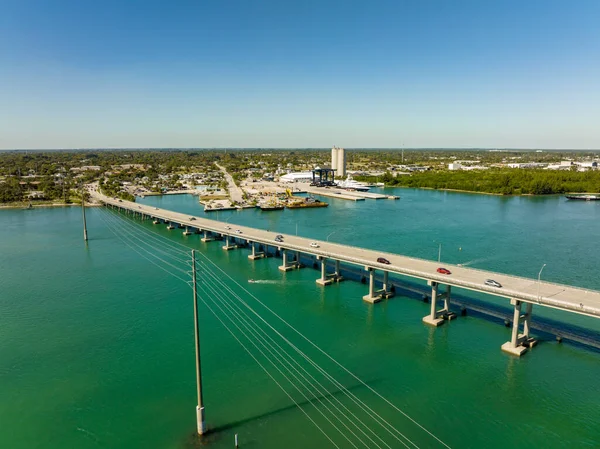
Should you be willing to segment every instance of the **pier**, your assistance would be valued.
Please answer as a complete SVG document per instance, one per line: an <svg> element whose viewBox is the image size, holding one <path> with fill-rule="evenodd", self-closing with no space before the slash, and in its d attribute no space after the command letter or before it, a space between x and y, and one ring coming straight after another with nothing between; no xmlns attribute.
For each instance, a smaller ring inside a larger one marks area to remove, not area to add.
<svg viewBox="0 0 600 449"><path fill-rule="evenodd" d="M307 193L341 199L356 201L363 201L366 199L372 199L376 200L383 199L399 199L398 196L367 192L354 191L333 187L323 187L303 186L301 189Z"/></svg>
<svg viewBox="0 0 600 449"><path fill-rule="evenodd" d="M368 279L368 291L362 299L373 304L391 296L393 292L389 290L388 277L390 273L426 281L431 289L431 312L422 319L425 324L436 327L456 317L450 310L452 287L489 294L499 301L508 301L514 312L511 339L501 346L503 351L519 357L536 343L529 335L533 313L533 306L554 308L566 312L600 318L600 292L566 285L540 281L533 279L453 265L445 264L451 271L450 275L438 273L438 262L351 246L284 234L282 241L274 241L277 233L239 225L235 227L242 232L237 234L227 223L115 199L93 192L92 196L105 205L148 218L158 223L174 224L203 235L201 242L208 242L222 238L225 242L224 249L231 250L240 247L233 242L246 241L252 252L250 261L263 257L268 247L275 248L282 254L283 263L278 269L285 271L301 268L300 255L307 255L321 262L321 276L315 281L320 285L326 286L341 280L339 262L361 267ZM485 279L493 279L501 284L502 288L486 285ZM335 273L327 273L327 261L335 262ZM377 282L376 271L383 275L383 282ZM311 247L309 243L317 241L319 247ZM377 262L381 258L385 258L390 264ZM442 306L438 309L438 303L443 301Z"/></svg>

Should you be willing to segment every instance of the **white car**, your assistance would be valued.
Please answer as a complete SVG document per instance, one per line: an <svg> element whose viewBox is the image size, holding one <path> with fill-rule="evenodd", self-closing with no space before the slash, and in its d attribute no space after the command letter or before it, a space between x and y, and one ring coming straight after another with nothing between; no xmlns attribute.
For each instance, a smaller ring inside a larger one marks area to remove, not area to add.
<svg viewBox="0 0 600 449"><path fill-rule="evenodd" d="M310 245L310 247L317 248L319 247L319 244L316 242L311 242Z"/></svg>
<svg viewBox="0 0 600 449"><path fill-rule="evenodd" d="M225 226L225 229L230 230L231 228L231 226L227 226L229 225Z"/></svg>
<svg viewBox="0 0 600 449"><path fill-rule="evenodd" d="M484 281L485 285L492 286L498 288L502 288L502 285L498 282L494 280L490 279L488 279Z"/></svg>
<svg viewBox="0 0 600 449"><path fill-rule="evenodd" d="M240 229L236 229L235 232L237 234L242 234L242 231Z"/></svg>

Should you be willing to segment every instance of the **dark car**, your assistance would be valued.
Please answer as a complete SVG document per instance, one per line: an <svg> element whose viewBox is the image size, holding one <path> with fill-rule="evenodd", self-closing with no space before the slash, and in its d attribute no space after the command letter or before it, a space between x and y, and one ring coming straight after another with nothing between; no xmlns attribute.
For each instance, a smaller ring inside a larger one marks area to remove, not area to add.
<svg viewBox="0 0 600 449"><path fill-rule="evenodd" d="M194 221L197 219L194 217L190 217L189 221L190 219L190 221Z"/></svg>
<svg viewBox="0 0 600 449"><path fill-rule="evenodd" d="M278 239L283 240L283 235L279 234L274 238Z"/></svg>
<svg viewBox="0 0 600 449"><path fill-rule="evenodd" d="M377 260L378 263L386 264L390 264L390 261L382 257L379 257Z"/></svg>
<svg viewBox="0 0 600 449"><path fill-rule="evenodd" d="M451 271L445 268L441 267L439 268L437 268L437 272L441 274L450 275L451 273Z"/></svg>
<svg viewBox="0 0 600 449"><path fill-rule="evenodd" d="M484 281L485 285L492 286L498 288L502 288L502 285L498 282L494 280L490 279L488 279Z"/></svg>

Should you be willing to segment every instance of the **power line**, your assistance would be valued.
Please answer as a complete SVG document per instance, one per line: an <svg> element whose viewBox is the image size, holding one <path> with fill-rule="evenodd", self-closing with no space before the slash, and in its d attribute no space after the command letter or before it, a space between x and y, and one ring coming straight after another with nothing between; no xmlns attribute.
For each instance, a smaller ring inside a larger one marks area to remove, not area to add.
<svg viewBox="0 0 600 449"><path fill-rule="evenodd" d="M277 361L285 360L287 367L284 368L307 390L310 390L304 382L305 381L331 404L336 410L339 413L350 422L352 423L352 420L345 415L328 397L328 395L317 389L313 383L309 380L292 365L292 363L282 356L281 352L274 348L271 343L264 343L265 340L260 337L259 332L262 331L265 336L281 349L281 346L274 341L271 337L259 328L259 331L254 330L250 325L244 322L243 317L231 307L231 304L228 304L229 310L234 312L232 313L237 316L240 322L255 338ZM324 405L322 406L336 419L358 440L366 447L372 447L360 439L349 426L327 406L319 399L318 395L311 391L312 396L320 403ZM317 383L328 393L326 389L304 368L296 362L297 365L304 371ZM341 430L326 417L327 420L355 447L356 447ZM216 296L220 293L218 290L205 284L204 285L211 291L206 293L211 293ZM300 380L292 371L292 369L301 376L303 380ZM369 437L370 441L379 448L382 448ZM290 357L294 361L295 361L288 353L283 350L286 356ZM305 398L310 401L303 392L302 393ZM295 388L299 390L297 386L292 383ZM223 300L220 304L226 304ZM213 298L213 303L217 303ZM269 345L270 349L265 346ZM273 351L278 354L276 356ZM246 338L249 338L245 333ZM230 320L234 321L231 317Z"/></svg>
<svg viewBox="0 0 600 449"><path fill-rule="evenodd" d="M264 322L275 332L290 346L321 373L326 377L338 388L356 404L359 405L362 409L366 409L379 419L375 421L399 441L405 445L404 441L399 438L398 435L408 441L414 448L417 445L382 417L365 403L359 399L339 382L329 374L296 346L272 327L267 321ZM253 309L234 291L226 284L221 281L223 289L227 290L255 314L263 321L265 320ZM396 435L383 425L382 422L388 425L391 429L397 433ZM219 282L219 277L212 277Z"/></svg>
<svg viewBox="0 0 600 449"><path fill-rule="evenodd" d="M235 284L250 297L256 301L270 312L283 323L311 345L359 382L385 402L435 439L440 443L449 449L449 446L442 441L409 416L404 412L359 378L347 369L336 360L320 348L282 318L267 306L260 300L243 287L207 257L203 254L199 254L213 267L211 267L205 263L201 263L207 274L213 275L211 276L205 276L205 279L213 281L210 288L213 293L216 291L221 292L217 287L223 287L230 292L234 294L236 300L242 304L248 309L297 352L303 358L311 364L316 369L338 388L339 388L356 404L367 409L380 419L399 435L406 439L412 446L417 447L413 442L377 414L362 401L350 392L340 383L303 352L294 345L278 331L275 329L261 316L224 282L222 277L214 272L215 269ZM151 248L156 251L166 255L166 251L156 248L153 244L159 243L165 246L176 254L184 254L183 250L174 248L175 245L182 247L189 251L188 247L177 242L175 242L152 231L148 231L136 221L126 218L126 221L142 230L147 235L151 237L152 243L147 242L127 230L127 235L132 237L142 243L146 244ZM240 340L237 337L236 339L242 346L259 364L288 396L291 398L291 395L281 386L258 360L249 351L247 347L242 344ZM185 282L189 285L189 282L170 272L145 256L138 251L136 251L140 255L170 274ZM269 336L269 339L274 343L289 357L299 366L298 362L291 356L278 344ZM184 270L174 266L163 259L154 255L154 257L169 265L171 267L187 274ZM252 331L253 335L262 332L268 336L265 331L260 328L257 324L250 320L260 331ZM325 388L318 381L303 368L302 368L310 377L322 387ZM232 300L228 307L235 307L243 313L243 310L238 308ZM405 442L399 439L397 435L393 436L406 447L408 447ZM233 336L233 334L221 319L219 320ZM243 325L250 331L251 327L248 323ZM256 346L248 336L244 333L246 337L252 344ZM228 316L227 318L235 325L232 317ZM391 433L391 430L379 423L386 430ZM119 234L115 233L113 229L111 230L116 236L120 238ZM306 414L306 412L294 401L299 408ZM348 412L355 416L353 413L344 406ZM210 309L213 314L218 317L214 311L215 310ZM137 242L133 242L136 246L141 247ZM208 305L204 299L201 299L204 304ZM378 437L382 442L384 444L389 447L385 442ZM132 243L132 239L130 237L128 243ZM248 315L244 312L244 316L248 319ZM285 359L287 364L291 365L291 363ZM331 405L335 407L335 405L330 401ZM141 248L146 252L149 251L143 248ZM130 244L128 246L135 250ZM311 382L311 385L314 389L314 385ZM228 308L230 311L235 309ZM276 352L281 356L282 353ZM239 313L236 313L239 319ZM175 258L175 256L171 256L171 258ZM223 299L221 303L225 303ZM256 350L260 350L258 346ZM313 423L315 422L309 417ZM361 443L366 444L362 440ZM327 406L326 408L331 412ZM302 375L305 380L307 379ZM274 347L270 345L272 349ZM279 369L274 365L276 369ZM302 385L306 388L306 385ZM348 418L344 415L347 420ZM127 244L122 238L122 240Z"/></svg>
<svg viewBox="0 0 600 449"><path fill-rule="evenodd" d="M346 372L393 408L404 416L416 425L441 444L449 449L451 449L449 446L403 411L357 376L345 367L339 362L300 332L270 308L262 301L238 283L212 261L204 255L200 254L205 260L242 289L245 293L256 301L268 311L312 346L328 358ZM250 307L245 305L251 310L262 320L270 326L261 316Z"/></svg>

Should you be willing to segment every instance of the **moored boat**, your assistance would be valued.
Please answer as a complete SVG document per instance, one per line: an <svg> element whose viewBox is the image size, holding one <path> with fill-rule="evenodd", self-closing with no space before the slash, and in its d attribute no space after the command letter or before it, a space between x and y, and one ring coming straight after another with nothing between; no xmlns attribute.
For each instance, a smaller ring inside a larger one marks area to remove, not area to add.
<svg viewBox="0 0 600 449"><path fill-rule="evenodd" d="M570 200L575 200L592 201L596 201L600 200L600 194L569 194L564 196Z"/></svg>

